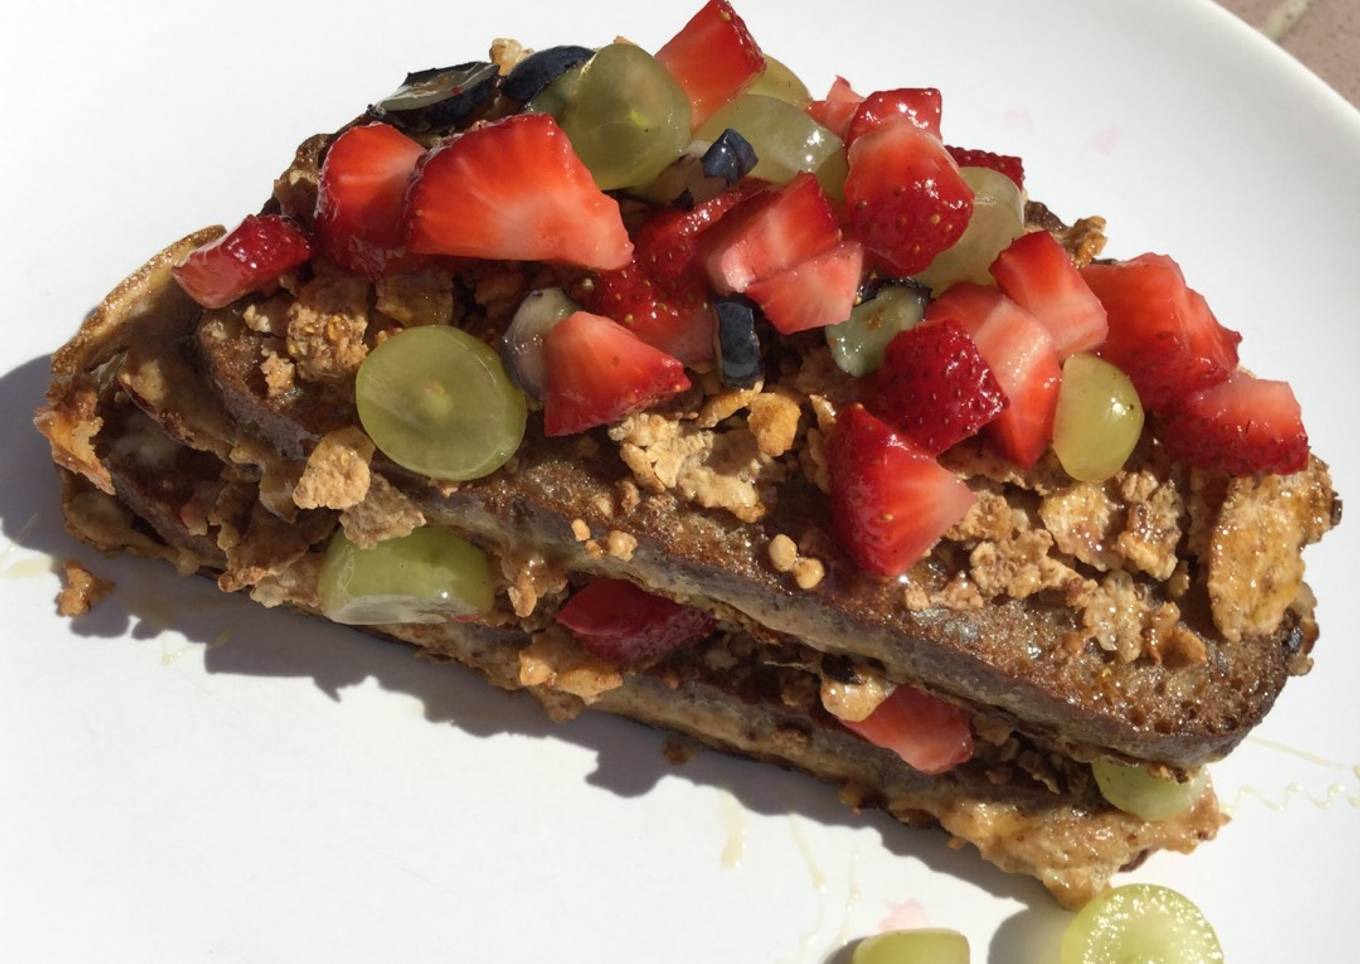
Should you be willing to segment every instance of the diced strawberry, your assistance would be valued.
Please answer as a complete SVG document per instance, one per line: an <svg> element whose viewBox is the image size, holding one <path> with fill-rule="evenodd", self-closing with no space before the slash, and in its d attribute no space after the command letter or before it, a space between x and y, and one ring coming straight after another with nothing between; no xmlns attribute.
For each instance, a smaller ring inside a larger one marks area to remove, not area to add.
<svg viewBox="0 0 1360 964"><path fill-rule="evenodd" d="M1080 270L1083 278L1108 312L1109 333L1098 354L1124 371L1134 383L1145 409L1157 413L1168 412L1190 393L1224 382L1237 367L1239 334L1220 325L1201 296L1189 288L1177 263L1164 255L1145 254L1129 261L1109 264L1091 264Z"/></svg>
<svg viewBox="0 0 1360 964"><path fill-rule="evenodd" d="M909 686L899 685L869 717L860 722L840 721L845 726L873 744L892 751L913 768L925 774L939 774L971 759L973 752L973 740L967 713L959 707Z"/></svg>
<svg viewBox="0 0 1360 964"><path fill-rule="evenodd" d="M405 230L403 214L405 194L417 163L425 151L421 145L387 124L377 123L347 129L329 148L321 170L315 219L318 242L323 253L345 270L377 278L400 257Z"/></svg>
<svg viewBox="0 0 1360 964"><path fill-rule="evenodd" d="M512 116L469 131L428 152L418 167L408 195L409 251L496 260L563 262L590 268L613 269L624 267L632 260L633 249L622 221L617 201L601 192L554 119L547 114L533 113Z"/></svg>
<svg viewBox="0 0 1360 964"><path fill-rule="evenodd" d="M656 53L656 59L667 69L689 98L691 105L691 124L696 129L710 116L756 79L765 68L765 58L746 26L727 0L710 0L681 30Z"/></svg>
<svg viewBox="0 0 1360 964"><path fill-rule="evenodd" d="M960 167L982 167L994 170L1007 176L1020 188L1024 188L1024 171L1022 159L1016 156L1004 155L977 149L968 149L947 145L947 150Z"/></svg>
<svg viewBox="0 0 1360 964"><path fill-rule="evenodd" d="M957 321L948 320L938 323L920 325L896 335L886 348L883 363L871 378L865 406L933 456L976 434L983 426L991 422L1007 405L1002 389L968 333Z"/></svg>
<svg viewBox="0 0 1360 964"><path fill-rule="evenodd" d="M207 308L222 308L242 296L270 284L286 271L307 261L311 256L311 245L305 234L290 220L279 215L249 215L231 232L194 250L171 272L180 286L198 304Z"/></svg>
<svg viewBox="0 0 1360 964"><path fill-rule="evenodd" d="M888 119L900 116L905 117L920 128L939 138L942 109L942 98L939 90L934 88L902 88L875 92L867 96L858 107L848 128L845 140L848 146L864 134L879 127Z"/></svg>
<svg viewBox="0 0 1360 964"><path fill-rule="evenodd" d="M809 114L817 123L830 130L843 140L846 138L851 123L864 98L855 92L848 82L843 77L837 76L825 99L814 101L807 108Z"/></svg>
<svg viewBox="0 0 1360 964"><path fill-rule="evenodd" d="M706 234L701 248L703 261L709 279L720 295L744 291L751 283L784 271L838 244L842 238L835 215L814 175L803 172L779 188L761 192L743 201Z"/></svg>
<svg viewBox="0 0 1360 964"><path fill-rule="evenodd" d="M712 358L714 318L703 288L687 294L666 295L636 261L626 268L599 273L589 291L582 296L581 304L590 311L607 316L632 332L643 341L689 364Z"/></svg>
<svg viewBox="0 0 1360 964"><path fill-rule="evenodd" d="M545 433L551 437L571 434L616 421L634 411L645 408L690 387L681 361L641 341L636 335L610 319L580 310L554 326L544 339L545 386L544 399Z"/></svg>
<svg viewBox="0 0 1360 964"><path fill-rule="evenodd" d="M757 303L773 326L784 334L840 323L848 319L854 306L861 279L863 266L863 248L857 241L843 243L794 267L751 284L745 293Z"/></svg>
<svg viewBox="0 0 1360 964"><path fill-rule="evenodd" d="M1288 383L1257 379L1239 370L1221 384L1190 394L1167 419L1159 434L1170 455L1190 465L1237 475L1260 473L1287 474L1303 470L1308 465L1309 441L1301 419L1300 407Z"/></svg>
<svg viewBox="0 0 1360 964"><path fill-rule="evenodd" d="M938 139L904 118L894 118L856 140L849 150L849 171L844 190L852 234L864 243L866 250L892 274L908 277L926 268L936 255L959 240L972 215L973 193Z"/></svg>
<svg viewBox="0 0 1360 964"><path fill-rule="evenodd" d="M968 282L960 282L951 286L939 297L929 302L924 317L925 322L952 320L960 323L967 332L975 331L1002 299L1003 295L997 288Z"/></svg>
<svg viewBox="0 0 1360 964"><path fill-rule="evenodd" d="M748 180L688 211L665 207L649 218L636 230L634 238L637 264L666 292L688 291L705 284L706 279L699 255L700 237L742 201L761 190L761 182Z"/></svg>
<svg viewBox="0 0 1360 964"><path fill-rule="evenodd" d="M826 450L831 485L830 500L833 521L843 547L862 569L882 577L895 578L920 559L940 537L966 514L976 497L964 483L913 442L901 436L858 404L841 411Z"/></svg>
<svg viewBox="0 0 1360 964"><path fill-rule="evenodd" d="M1042 230L1023 235L997 256L990 270L1004 294L1038 319L1051 333L1060 359L1077 352L1093 350L1105 341L1108 331L1106 311L1073 264L1068 254L1048 232Z"/></svg>
<svg viewBox="0 0 1360 964"><path fill-rule="evenodd" d="M1021 467L1031 467L1051 444L1062 371L1053 341L1044 325L1009 299L1002 296L983 322L970 332L979 352L990 367L1008 402L1007 408L986 428L990 437L1002 454Z"/></svg>
<svg viewBox="0 0 1360 964"><path fill-rule="evenodd" d="M655 660L708 635L716 626L714 618L706 612L647 592L628 581L597 577L573 595L558 612L555 620L570 630L583 647L596 655L617 663L632 664Z"/></svg>

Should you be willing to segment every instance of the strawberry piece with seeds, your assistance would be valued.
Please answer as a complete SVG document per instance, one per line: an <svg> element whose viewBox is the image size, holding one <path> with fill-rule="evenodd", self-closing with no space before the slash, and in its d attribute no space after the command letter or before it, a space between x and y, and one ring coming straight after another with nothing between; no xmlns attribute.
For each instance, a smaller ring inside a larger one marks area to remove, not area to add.
<svg viewBox="0 0 1360 964"><path fill-rule="evenodd" d="M321 169L315 218L318 243L323 253L346 271L376 278L402 264L401 247L404 240L404 200L411 177L425 148L388 124L376 123L345 130L330 146Z"/></svg>
<svg viewBox="0 0 1360 964"><path fill-rule="evenodd" d="M249 215L229 233L192 251L181 264L171 270L180 287L196 302L206 308L222 308L243 296L271 284L283 273L309 260L313 251L308 238L291 220L279 215Z"/></svg>
<svg viewBox="0 0 1360 964"><path fill-rule="evenodd" d="M608 318L580 310L554 326L544 339L545 384L543 397L545 433L551 437L572 434L617 421L629 413L648 407L691 386L679 360L641 341L635 334Z"/></svg>
<svg viewBox="0 0 1360 964"><path fill-rule="evenodd" d="M921 325L898 334L887 346L883 363L871 379L865 404L870 410L933 456L972 436L998 416L1007 405L1003 391L972 339L958 322L949 320L937 323Z"/></svg>
<svg viewBox="0 0 1360 964"><path fill-rule="evenodd" d="M967 149L948 145L946 149L960 167L982 167L991 169L1003 174L1009 178L1020 188L1024 188L1024 171L1022 158L976 149Z"/></svg>
<svg viewBox="0 0 1360 964"><path fill-rule="evenodd" d="M1165 255L1145 254L1129 261L1109 264L1089 264L1080 273L1107 312L1109 333L1098 354L1124 371L1134 383L1143 404L1149 411L1160 414L1173 410L1190 393L1224 382L1237 367L1239 334L1220 325L1201 295L1189 288L1177 263Z"/></svg>
<svg viewBox="0 0 1360 964"><path fill-rule="evenodd" d="M998 255L990 270L1003 293L1043 323L1052 336L1060 358L1082 351L1090 351L1103 343L1108 333L1108 323L1105 309L1072 263L1065 249L1046 231L1037 231L1022 236Z"/></svg>
<svg viewBox="0 0 1360 964"><path fill-rule="evenodd" d="M828 441L827 456L831 487L830 497L832 518L843 547L862 569L878 576L895 579L920 559L943 534L966 514L976 497L962 481L909 439L903 438L859 404L843 410Z"/></svg>
<svg viewBox="0 0 1360 964"><path fill-rule="evenodd" d="M734 208L705 236L701 249L703 263L712 286L722 295L745 291L750 284L786 270L838 244L842 238L835 216L814 175L805 172L797 175L785 185L753 195Z"/></svg>
<svg viewBox="0 0 1360 964"><path fill-rule="evenodd" d="M857 722L841 720L843 725L871 743L892 751L914 769L926 774L939 774L970 759L973 754L973 740L967 713L959 707L910 686L900 684L865 720Z"/></svg>
<svg viewBox="0 0 1360 964"><path fill-rule="evenodd" d="M657 52L656 59L667 69L689 98L691 105L691 125L696 129L710 116L756 79L765 68L765 58L743 21L727 0L710 0L681 30Z"/></svg>
<svg viewBox="0 0 1360 964"><path fill-rule="evenodd" d="M556 615L557 622L568 628L586 650L612 662L628 665L654 661L710 634L717 625L710 613L647 592L630 582L598 577L572 595Z"/></svg>
<svg viewBox="0 0 1360 964"><path fill-rule="evenodd" d="M879 127L888 120L897 117L904 117L919 128L939 137L942 111L942 98L939 90L934 88L902 88L871 93L860 103L849 125L845 138L848 146L864 134Z"/></svg>
<svg viewBox="0 0 1360 964"><path fill-rule="evenodd" d="M848 82L843 77L837 76L825 99L814 101L807 108L808 113L817 123L833 132L844 141L846 139L851 122L864 98L855 92Z"/></svg>
<svg viewBox="0 0 1360 964"><path fill-rule="evenodd" d="M599 273L590 290L581 297L581 304L590 311L607 316L629 330L644 342L691 365L712 358L714 320L704 289L697 289L685 294L665 294L636 261L624 269Z"/></svg>
<svg viewBox="0 0 1360 964"><path fill-rule="evenodd" d="M618 202L601 192L551 115L520 114L468 131L424 155L408 194L409 251L496 260L563 262L589 268L618 269L632 261L633 249L622 222Z"/></svg>
<svg viewBox="0 0 1360 964"><path fill-rule="evenodd" d="M1190 394L1166 420L1159 434L1169 454L1192 466L1237 475L1260 473L1289 474L1303 470L1308 464L1309 440L1301 419L1300 405L1286 382L1257 379L1239 370L1221 384Z"/></svg>
<svg viewBox="0 0 1360 964"><path fill-rule="evenodd" d="M854 306L861 279L863 264L863 248L858 242L845 242L811 258L792 268L751 284L745 293L759 305L767 318L776 329L785 334L836 324L848 319Z"/></svg>
<svg viewBox="0 0 1360 964"><path fill-rule="evenodd" d="M966 229L973 210L973 193L939 139L900 116L861 136L849 149L849 173L844 187L851 232L889 273L908 277L926 268L937 254L954 244Z"/></svg>

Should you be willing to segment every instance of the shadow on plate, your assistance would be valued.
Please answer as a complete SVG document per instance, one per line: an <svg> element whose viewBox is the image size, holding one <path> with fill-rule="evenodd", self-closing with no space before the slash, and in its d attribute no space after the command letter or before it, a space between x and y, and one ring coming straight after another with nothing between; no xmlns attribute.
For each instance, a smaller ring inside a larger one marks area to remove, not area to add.
<svg viewBox="0 0 1360 964"><path fill-rule="evenodd" d="M209 580L180 578L162 563L123 557L108 559L76 542L63 528L48 447L27 417L41 401L49 379L49 358L44 355L0 376L0 409L14 414L0 428L0 449L8 455L0 474L0 529L11 543L58 558L76 557L119 586L110 600L69 624L73 632L84 636L153 639L169 628L205 648L204 661L208 673L308 679L331 699L342 700L344 690L372 678L385 690L418 698L430 723L452 725L479 739L504 733L568 741L594 752L598 765L587 781L592 785L627 798L645 794L666 776L730 790L747 809L763 814L794 814L825 824L875 828L891 853L920 860L933 870L963 879L992 894L1042 908L1050 901L1037 881L1002 873L981 861L973 851L951 849L944 834L909 831L881 811L853 812L840 803L834 787L763 764L715 753L700 753L680 767L665 760L660 734L603 714L587 714L563 725L550 722L530 695L503 693L458 666L414 658L408 649L292 612L265 610L244 597L221 594ZM1025 913L1007 922L1014 936L1024 936L1034 929ZM1034 959L995 955L992 962Z"/></svg>

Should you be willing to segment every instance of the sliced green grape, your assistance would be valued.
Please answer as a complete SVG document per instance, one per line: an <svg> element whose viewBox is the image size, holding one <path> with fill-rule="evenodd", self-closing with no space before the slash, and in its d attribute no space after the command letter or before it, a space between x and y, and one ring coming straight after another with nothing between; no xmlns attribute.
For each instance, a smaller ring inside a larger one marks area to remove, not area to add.
<svg viewBox="0 0 1360 964"><path fill-rule="evenodd" d="M1164 820L1183 812L1195 804L1203 794L1207 783L1207 769L1201 769L1194 778L1184 783L1171 779L1162 779L1154 776L1141 766L1125 765L1110 760L1096 760L1091 766L1102 796L1115 807L1149 821Z"/></svg>
<svg viewBox="0 0 1360 964"><path fill-rule="evenodd" d="M574 97L580 83L586 63L570 68L549 84L525 105L526 112L548 113L560 120L568 104Z"/></svg>
<svg viewBox="0 0 1360 964"><path fill-rule="evenodd" d="M480 549L448 530L438 527L423 527L404 537L385 541L370 549L360 549L339 530L330 540L319 578L322 613L335 622L357 625L437 623L490 611L494 603L494 585L487 557Z"/></svg>
<svg viewBox="0 0 1360 964"><path fill-rule="evenodd" d="M706 121L694 135L697 140L711 143L726 129L735 129L753 145L759 161L750 176L778 183L787 181L800 171L814 172L828 196L839 197L842 192L846 168L844 144L835 134L815 122L802 110L782 100L759 94L744 94L732 100Z"/></svg>
<svg viewBox="0 0 1360 964"><path fill-rule="evenodd" d="M1136 390L1129 378L1115 366L1093 355L1079 352L1065 361L1055 420L1053 447L1065 471L1076 480L1091 482L1103 482L1121 470L1140 438L1144 424L1144 411Z"/></svg>
<svg viewBox="0 0 1360 964"><path fill-rule="evenodd" d="M812 99L807 87L790 68L766 53L766 69L744 93L773 97L791 104L801 110L806 108Z"/></svg>
<svg viewBox="0 0 1360 964"><path fill-rule="evenodd" d="M995 284L989 269L997 255L1025 232L1023 193L1008 176L989 169L978 167L962 167L961 174L974 193L974 210L967 227L956 243L938 255L925 270L916 276L916 280L931 287L933 294L937 296L954 283L964 281L987 285Z"/></svg>
<svg viewBox="0 0 1360 964"><path fill-rule="evenodd" d="M961 933L947 929L927 928L916 930L889 932L865 939L857 944L852 956L852 964L970 964L970 950L968 941Z"/></svg>
<svg viewBox="0 0 1360 964"><path fill-rule="evenodd" d="M361 424L376 446L392 461L412 471L438 479L456 481L479 478L496 470L516 452L524 435L528 407L523 393L512 383L497 353L489 346L459 329L443 326L424 326L403 330L371 351L360 367L356 381L356 400Z"/></svg>
<svg viewBox="0 0 1360 964"><path fill-rule="evenodd" d="M1107 892L1091 901L1069 924L1061 944L1061 964L1222 964L1224 955L1214 930L1195 905L1176 891L1156 885L1127 885Z"/></svg>
<svg viewBox="0 0 1360 964"><path fill-rule="evenodd" d="M881 366L887 344L898 334L921 323L926 308L927 296L924 290L907 286L883 286L874 298L864 301L853 309L850 320L826 327L826 339L837 366L850 375L860 377L871 373Z"/></svg>
<svg viewBox="0 0 1360 964"><path fill-rule="evenodd" d="M648 184L681 154L690 141L690 105L687 97L668 71L644 50L631 44L619 43L603 47L582 68L580 74L570 81L565 74L540 95L543 107L561 96L563 106L552 111L572 142L572 146L603 191Z"/></svg>

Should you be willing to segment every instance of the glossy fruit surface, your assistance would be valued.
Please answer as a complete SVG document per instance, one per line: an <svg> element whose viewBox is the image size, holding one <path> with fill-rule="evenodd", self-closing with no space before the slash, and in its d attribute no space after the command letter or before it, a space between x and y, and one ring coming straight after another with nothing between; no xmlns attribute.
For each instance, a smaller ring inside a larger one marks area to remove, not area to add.
<svg viewBox="0 0 1360 964"><path fill-rule="evenodd" d="M727 0L710 0L681 30L657 52L656 58L675 78L690 100L693 122L696 127L702 124L715 112L753 82L765 68L765 58L743 21Z"/></svg>
<svg viewBox="0 0 1360 964"><path fill-rule="evenodd" d="M536 51L518 63L505 77L502 83L502 92L509 98L526 103L531 101L547 87L568 71L590 59L596 53L590 48L572 45L563 45Z"/></svg>
<svg viewBox="0 0 1360 964"><path fill-rule="evenodd" d="M647 184L679 157L690 141L690 109L688 99L673 78L650 54L631 44L615 43L601 49L583 67L570 98L557 118L576 152L602 191Z"/></svg>
<svg viewBox="0 0 1360 964"><path fill-rule="evenodd" d="M524 393L512 383L498 354L489 345L458 329L444 326L424 326L401 331L371 351L359 368L355 388L358 411L363 428L383 454L406 469L437 479L456 481L481 478L503 465L518 449L526 427L527 409Z"/></svg>
<svg viewBox="0 0 1360 964"><path fill-rule="evenodd" d="M618 202L601 192L554 119L544 114L519 114L464 133L428 153L418 168L407 198L408 247L412 252L500 260L563 262L589 268L611 269L625 266L632 258L632 246L621 218Z"/></svg>
<svg viewBox="0 0 1360 964"><path fill-rule="evenodd" d="M522 301L501 339L501 355L512 378L527 394L541 399L545 373L543 353L543 338L557 323L580 309L560 287L531 291Z"/></svg>
<svg viewBox="0 0 1360 964"><path fill-rule="evenodd" d="M1162 779L1154 776L1141 766L1123 764L1098 758L1091 766L1102 796L1115 807L1149 821L1165 820L1189 809L1203 796L1208 780L1208 771L1202 768L1194 778L1183 783L1172 779Z"/></svg>
<svg viewBox="0 0 1360 964"><path fill-rule="evenodd" d="M846 241L775 275L752 283L746 290L747 295L758 303L771 324L784 335L840 323L850 318L860 284L863 266L863 248L858 242Z"/></svg>
<svg viewBox="0 0 1360 964"><path fill-rule="evenodd" d="M963 935L955 931L937 928L924 928L916 930L887 932L864 939L856 945L850 964L970 964L970 951L968 941Z"/></svg>
<svg viewBox="0 0 1360 964"><path fill-rule="evenodd" d="M1008 177L996 171L980 167L960 167L960 174L973 193L973 211L966 228L958 240L935 257L926 269L915 275L915 280L930 287L937 296L956 283L965 281L983 285L995 284L990 268L997 256L1025 232L1024 195Z"/></svg>
<svg viewBox="0 0 1360 964"><path fill-rule="evenodd" d="M824 99L814 101L807 106L807 113L821 125L843 139L847 136L850 125L863 99L843 77L837 76Z"/></svg>
<svg viewBox="0 0 1360 964"><path fill-rule="evenodd" d="M926 310L927 293L922 289L906 285L884 285L870 298L862 302L852 310L849 320L826 328L826 339L834 360L840 369L855 377L861 377L877 370L882 363L885 349L896 335L919 324Z"/></svg>
<svg viewBox="0 0 1360 964"><path fill-rule="evenodd" d="M717 624L708 612L649 593L628 581L597 577L571 596L556 615L557 622L567 627L584 647L596 655L617 663L630 664L655 660L709 634Z"/></svg>
<svg viewBox="0 0 1360 964"><path fill-rule="evenodd" d="M1106 892L1086 905L1069 924L1061 944L1061 964L1222 964L1224 956L1215 931L1197 907L1182 895L1168 888L1154 885L1126 885Z"/></svg>
<svg viewBox="0 0 1360 964"><path fill-rule="evenodd" d="M884 578L896 578L918 561L950 527L960 520L976 500L974 494L959 478L939 465L933 457L857 404L841 411L827 444L832 518L840 543L862 570Z"/></svg>
<svg viewBox="0 0 1360 964"><path fill-rule="evenodd" d="M608 318L581 311L556 324L544 339L545 362L544 425L547 436L572 434L615 421L690 387L681 361L645 343L627 329Z"/></svg>
<svg viewBox="0 0 1360 964"><path fill-rule="evenodd" d="M272 283L284 272L308 260L313 252L308 238L292 221L279 215L249 215L229 233L192 251L181 264L172 269L172 274L183 290L198 304L207 308L222 308L241 297Z"/></svg>
<svg viewBox="0 0 1360 964"><path fill-rule="evenodd" d="M701 247L701 256L709 281L720 295L744 291L750 284L789 269L837 245L842 237L833 211L814 177L802 172L785 185L750 196L735 207L705 237Z"/></svg>
<svg viewBox="0 0 1360 964"><path fill-rule="evenodd" d="M1102 483L1121 470L1141 437L1144 421L1144 412L1135 388L1129 378L1111 364L1093 355L1082 353L1070 356L1063 365L1063 375L1054 422L1053 448L1065 471L1076 480Z"/></svg>
<svg viewBox="0 0 1360 964"><path fill-rule="evenodd" d="M851 144L864 134L881 126L888 120L899 117L905 118L920 128L939 138L942 109L942 100L940 90L933 88L900 88L871 93L859 105L847 131L845 139L847 144Z"/></svg>
<svg viewBox="0 0 1360 964"><path fill-rule="evenodd" d="M892 751L916 770L929 774L942 773L972 757L973 741L967 713L959 707L910 686L900 685L865 719L858 722L842 720L842 724L867 740Z"/></svg>
<svg viewBox="0 0 1360 964"><path fill-rule="evenodd" d="M326 617L336 622L358 625L437 623L488 612L494 604L494 585L487 557L480 549L445 528L427 525L401 538L387 540L370 549L360 549L339 530L331 539L319 577L321 608Z"/></svg>
<svg viewBox="0 0 1360 964"><path fill-rule="evenodd" d="M464 127L482 113L494 99L501 79L496 65L483 61L474 61L443 68L426 69L408 74L399 89L375 105L370 111L408 133L446 132Z"/></svg>
<svg viewBox="0 0 1360 964"><path fill-rule="evenodd" d="M960 148L955 146L946 146L948 151L961 168L968 167L979 167L991 169L1005 175L1021 190L1024 186L1024 169L1022 159L1016 156L1004 155L985 150Z"/></svg>
<svg viewBox="0 0 1360 964"><path fill-rule="evenodd" d="M744 92L773 97L786 102L802 110L806 109L812 98L806 86L790 68L769 55L765 54L766 68Z"/></svg>
<svg viewBox="0 0 1360 964"><path fill-rule="evenodd" d="M758 161L750 176L775 183L784 183L801 171L815 173L830 197L838 194L844 179L843 155L844 145L840 138L814 121L807 113L782 100L759 94L742 94L717 112L695 132L695 137L703 141L713 141L726 129L736 129L754 148Z"/></svg>
<svg viewBox="0 0 1360 964"><path fill-rule="evenodd" d="M1309 443L1298 402L1289 383L1254 378L1242 371L1232 373L1224 383L1188 395L1161 426L1160 436L1170 455L1193 466L1238 475L1261 473L1287 474L1303 470L1308 465Z"/></svg>
<svg viewBox="0 0 1360 964"><path fill-rule="evenodd" d="M1065 357L1075 352L1096 350L1108 336L1108 323L1106 310L1073 264L1067 251L1046 231L1039 230L1021 236L999 254L991 267L991 273L1004 294L1037 318L1049 331L1060 357Z"/></svg>

